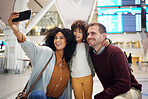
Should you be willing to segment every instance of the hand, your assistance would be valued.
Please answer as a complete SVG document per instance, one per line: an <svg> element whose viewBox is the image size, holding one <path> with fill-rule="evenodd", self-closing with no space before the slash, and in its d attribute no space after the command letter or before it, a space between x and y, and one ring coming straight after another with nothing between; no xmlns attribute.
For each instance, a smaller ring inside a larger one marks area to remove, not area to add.
<svg viewBox="0 0 148 99"><path fill-rule="evenodd" d="M17 12L12 12L8 20L8 23L11 28L12 28L13 32L17 38L19 42L20 40L21 42L23 35L24 34L20 33L19 28L19 23L17 22L12 22L12 20L19 17L19 13Z"/></svg>
<svg viewBox="0 0 148 99"><path fill-rule="evenodd" d="M107 47L110 43L108 39L106 39L102 42L102 46L106 46Z"/></svg>
<svg viewBox="0 0 148 99"><path fill-rule="evenodd" d="M17 22L12 22L12 20L19 17L19 13L17 12L12 12L8 20L8 23L9 25L12 29L14 33L20 32L19 31L19 25L18 27L19 23Z"/></svg>

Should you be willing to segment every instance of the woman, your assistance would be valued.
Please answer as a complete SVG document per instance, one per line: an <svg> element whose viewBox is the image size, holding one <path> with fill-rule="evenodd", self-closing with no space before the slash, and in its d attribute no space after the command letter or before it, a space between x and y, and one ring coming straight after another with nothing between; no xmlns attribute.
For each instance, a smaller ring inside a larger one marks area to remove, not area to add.
<svg viewBox="0 0 148 99"><path fill-rule="evenodd" d="M17 22L12 22L13 19L18 18L19 14L16 12L12 12L8 20L8 22L13 31L17 38L20 43L21 46L27 55L30 59L33 66L33 68L31 76L27 87L27 92L31 86L36 78L51 56L53 52L53 56L50 62L40 78L37 82L33 88L31 93L29 94L28 99L71 99L71 94L70 83L69 76L70 78L69 68L67 62L69 62L74 53L76 46L76 44L75 37L74 37L69 29L61 29L57 27L54 28L48 31L47 31L44 41L45 39L46 46L39 46L35 45L32 41L30 41L28 37L23 35L19 30L18 25L20 24Z"/></svg>

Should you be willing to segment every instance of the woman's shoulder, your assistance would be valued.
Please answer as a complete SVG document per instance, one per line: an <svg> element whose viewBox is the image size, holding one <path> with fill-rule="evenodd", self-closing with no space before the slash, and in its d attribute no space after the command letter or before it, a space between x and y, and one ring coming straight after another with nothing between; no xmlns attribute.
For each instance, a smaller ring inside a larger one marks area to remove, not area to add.
<svg viewBox="0 0 148 99"><path fill-rule="evenodd" d="M44 58L45 56L47 58L52 55L52 52L55 56L55 52L49 47L45 46L39 46L38 54L39 56Z"/></svg>
<svg viewBox="0 0 148 99"><path fill-rule="evenodd" d="M50 51L54 52L53 51L50 47L46 46L39 46L40 49L45 51L49 51L52 52Z"/></svg>

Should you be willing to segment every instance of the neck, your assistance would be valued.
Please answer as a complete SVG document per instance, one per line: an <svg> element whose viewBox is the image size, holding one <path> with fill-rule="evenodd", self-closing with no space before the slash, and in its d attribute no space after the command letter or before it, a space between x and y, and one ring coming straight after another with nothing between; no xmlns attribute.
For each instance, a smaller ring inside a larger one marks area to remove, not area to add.
<svg viewBox="0 0 148 99"><path fill-rule="evenodd" d="M77 41L77 44L82 43L82 41Z"/></svg>
<svg viewBox="0 0 148 99"><path fill-rule="evenodd" d="M63 58L64 51L62 50L57 50L62 58Z"/></svg>
<svg viewBox="0 0 148 99"><path fill-rule="evenodd" d="M102 46L101 44L95 47L94 48L97 53L101 50Z"/></svg>

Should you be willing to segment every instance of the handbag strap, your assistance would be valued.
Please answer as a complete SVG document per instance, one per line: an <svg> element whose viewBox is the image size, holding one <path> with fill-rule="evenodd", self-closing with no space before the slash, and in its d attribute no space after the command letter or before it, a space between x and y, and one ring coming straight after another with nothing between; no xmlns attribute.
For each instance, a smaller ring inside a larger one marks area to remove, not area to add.
<svg viewBox="0 0 148 99"><path fill-rule="evenodd" d="M28 97L29 94L38 80L39 80L40 77L46 68L53 56L53 52L52 55L42 70L32 85L29 90L26 94L25 97ZM24 89L23 90L24 93L26 89L29 81L28 80L27 84L26 84Z"/></svg>

